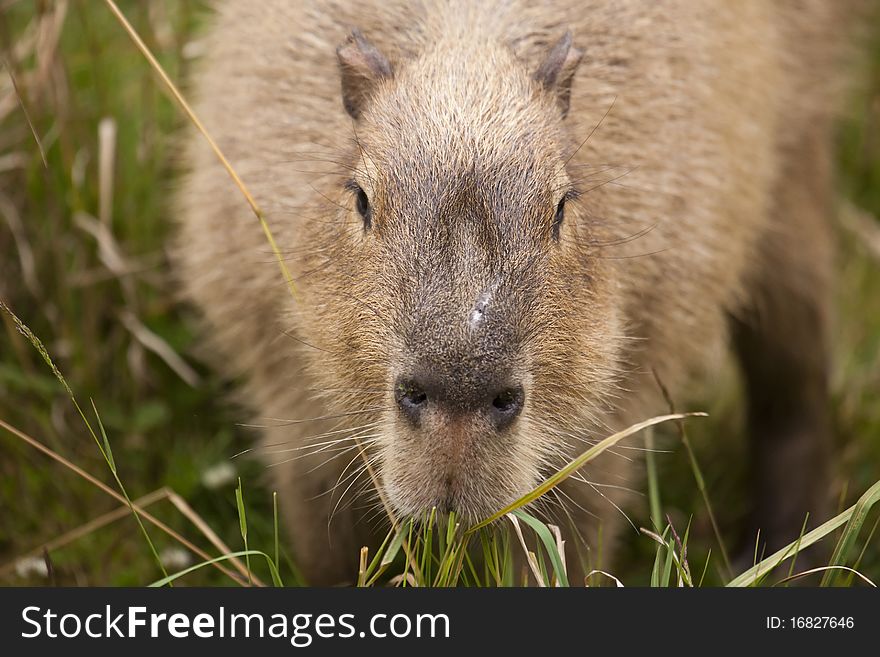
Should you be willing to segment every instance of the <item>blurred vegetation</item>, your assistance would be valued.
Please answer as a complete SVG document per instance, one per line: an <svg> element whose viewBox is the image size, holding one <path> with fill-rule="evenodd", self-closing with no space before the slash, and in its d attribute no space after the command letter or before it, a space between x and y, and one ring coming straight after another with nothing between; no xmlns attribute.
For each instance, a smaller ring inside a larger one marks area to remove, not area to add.
<svg viewBox="0 0 880 657"><path fill-rule="evenodd" d="M108 433L120 475L133 499L168 486L234 551L242 548L235 492L237 475L244 483L250 545L270 552L273 539L272 501L260 463L230 457L249 446L251 437L228 402L227 386L190 357L197 340L188 311L175 302L164 250L169 228L167 200L175 185L174 152L183 120L138 51L102 2L91 0L0 0L0 296L44 342L85 409L93 399ZM880 38L864 72L870 84L852 99L840 130L841 246L834 402L839 458L834 485L843 509L880 477L880 236L880 114ZM48 574L42 571L43 555L28 563L18 557L118 507L107 494L0 428L0 584L141 585L162 576L130 515L50 552ZM107 483L113 482L108 467L62 388L6 315L0 328L0 418ZM713 420L688 424L715 508L731 546L736 541L747 498L744 474L729 464L742 462L738 398L731 369L729 392L707 408ZM126 0L118 3L174 80L183 80L199 51L198 28L207 12L207 0ZM661 442L671 452L657 455L663 509L680 530L692 521L689 551L700 565L715 541L685 453L676 439ZM634 532L624 537L624 557L614 571L627 585L648 583L656 544ZM166 498L149 507L154 514L213 554L218 553ZM173 570L183 564L171 538L147 526L158 549ZM880 541L874 540L862 563L862 572L880 581ZM229 582L213 568L186 577L190 585ZM632 518L637 526L650 526L646 508ZM288 564L282 570L286 583L296 581ZM706 582L719 581L710 567Z"/></svg>

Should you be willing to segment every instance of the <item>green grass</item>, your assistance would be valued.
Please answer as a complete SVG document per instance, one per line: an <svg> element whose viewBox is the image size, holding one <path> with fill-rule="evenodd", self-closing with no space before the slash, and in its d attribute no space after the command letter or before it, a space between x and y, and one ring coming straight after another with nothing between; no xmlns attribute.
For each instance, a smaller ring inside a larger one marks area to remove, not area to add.
<svg viewBox="0 0 880 657"><path fill-rule="evenodd" d="M81 415L40 354L4 312L0 314L0 418L117 490L116 476L134 500L166 486L173 491L148 508L157 518L214 556L222 554L181 510L182 500L229 550L223 561L234 573L233 558L250 562L254 576L267 583L295 584L301 581L280 540L273 494L264 484L265 468L254 460L229 458L250 445L252 437L228 402L228 387L191 357L198 342L189 313L174 302L164 251L170 225L167 200L175 185L174 154L178 131L186 122L128 36L102 2L71 0L63 16L55 2L5 2L0 28L0 296L43 343L85 411ZM694 468L696 462L727 548L735 544L745 511L745 475L729 466L744 461L735 376L729 367L722 396L704 405L711 418L687 423L693 459L671 426L659 425L652 439L665 451L650 455L648 502L634 512L633 522L648 531L626 533L611 574L629 585L717 584L727 581L720 548ZM0 584L77 584L142 585L165 578L143 532L173 577L201 560L185 564L171 558L177 542L148 522L141 531L131 512L49 553L50 573L20 575L7 566L29 551L120 507L120 503L69 469L0 428ZM839 460L834 485L843 513L880 479L880 252L873 251L866 233L842 222L833 399ZM524 554L512 521L502 517L499 531L468 531L451 520L397 528L377 554L352 555L352 571L365 586L396 577L399 584L514 584L523 580L511 557ZM880 39L876 39L868 91L854 98L840 132L840 189L847 202L880 217ZM193 0L127 1L118 3L174 81L186 78L206 3ZM847 537L833 557L880 582L880 540L867 541L879 512L865 503L858 510L859 532L845 520L827 541L830 552L840 534ZM534 556L533 566L547 584L563 580L551 529L519 510L516 522ZM228 584L229 577L211 565L185 573L176 584ZM857 583L859 579L842 572L811 575L810 582ZM595 573L590 585L615 585L608 575ZM765 584L784 578L790 570L786 563ZM218 466L232 470L211 482ZM107 125L115 125L115 139L107 139ZM10 70L22 101L12 93Z"/></svg>

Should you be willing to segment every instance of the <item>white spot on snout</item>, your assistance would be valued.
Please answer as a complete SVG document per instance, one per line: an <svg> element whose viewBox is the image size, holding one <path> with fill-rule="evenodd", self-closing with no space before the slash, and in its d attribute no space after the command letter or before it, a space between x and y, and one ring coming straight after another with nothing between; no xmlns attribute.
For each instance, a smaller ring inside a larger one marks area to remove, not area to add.
<svg viewBox="0 0 880 657"><path fill-rule="evenodd" d="M470 313L468 319L468 324L471 329L477 329L484 320L485 314L492 299L492 295L491 292L483 292L477 299L474 307Z"/></svg>

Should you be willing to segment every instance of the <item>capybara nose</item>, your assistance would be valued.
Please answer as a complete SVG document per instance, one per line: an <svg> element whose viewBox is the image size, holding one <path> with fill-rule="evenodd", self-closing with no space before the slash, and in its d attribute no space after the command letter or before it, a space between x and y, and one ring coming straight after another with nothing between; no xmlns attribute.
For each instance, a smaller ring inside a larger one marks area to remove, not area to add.
<svg viewBox="0 0 880 657"><path fill-rule="evenodd" d="M522 411L525 397L523 386L516 382L481 386L458 385L454 382L443 383L429 376L411 377L401 376L396 381L394 391L395 399L402 414L415 427L421 426L427 415L431 414L488 420L495 429L499 431L508 428Z"/></svg>

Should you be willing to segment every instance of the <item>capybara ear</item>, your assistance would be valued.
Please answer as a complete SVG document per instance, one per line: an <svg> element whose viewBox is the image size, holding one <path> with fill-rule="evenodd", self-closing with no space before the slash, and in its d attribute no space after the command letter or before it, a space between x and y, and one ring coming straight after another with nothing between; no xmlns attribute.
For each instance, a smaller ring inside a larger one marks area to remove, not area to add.
<svg viewBox="0 0 880 657"><path fill-rule="evenodd" d="M556 93L564 117L567 113L569 108L572 82L583 55L583 51L572 46L572 35L569 30L551 47L545 58L533 75L534 79L543 85L546 90Z"/></svg>
<svg viewBox="0 0 880 657"><path fill-rule="evenodd" d="M343 104L347 112L355 119L359 117L376 84L382 79L391 77L393 73L389 61L374 45L370 43L358 29L354 29L347 39L336 49L341 76Z"/></svg>

